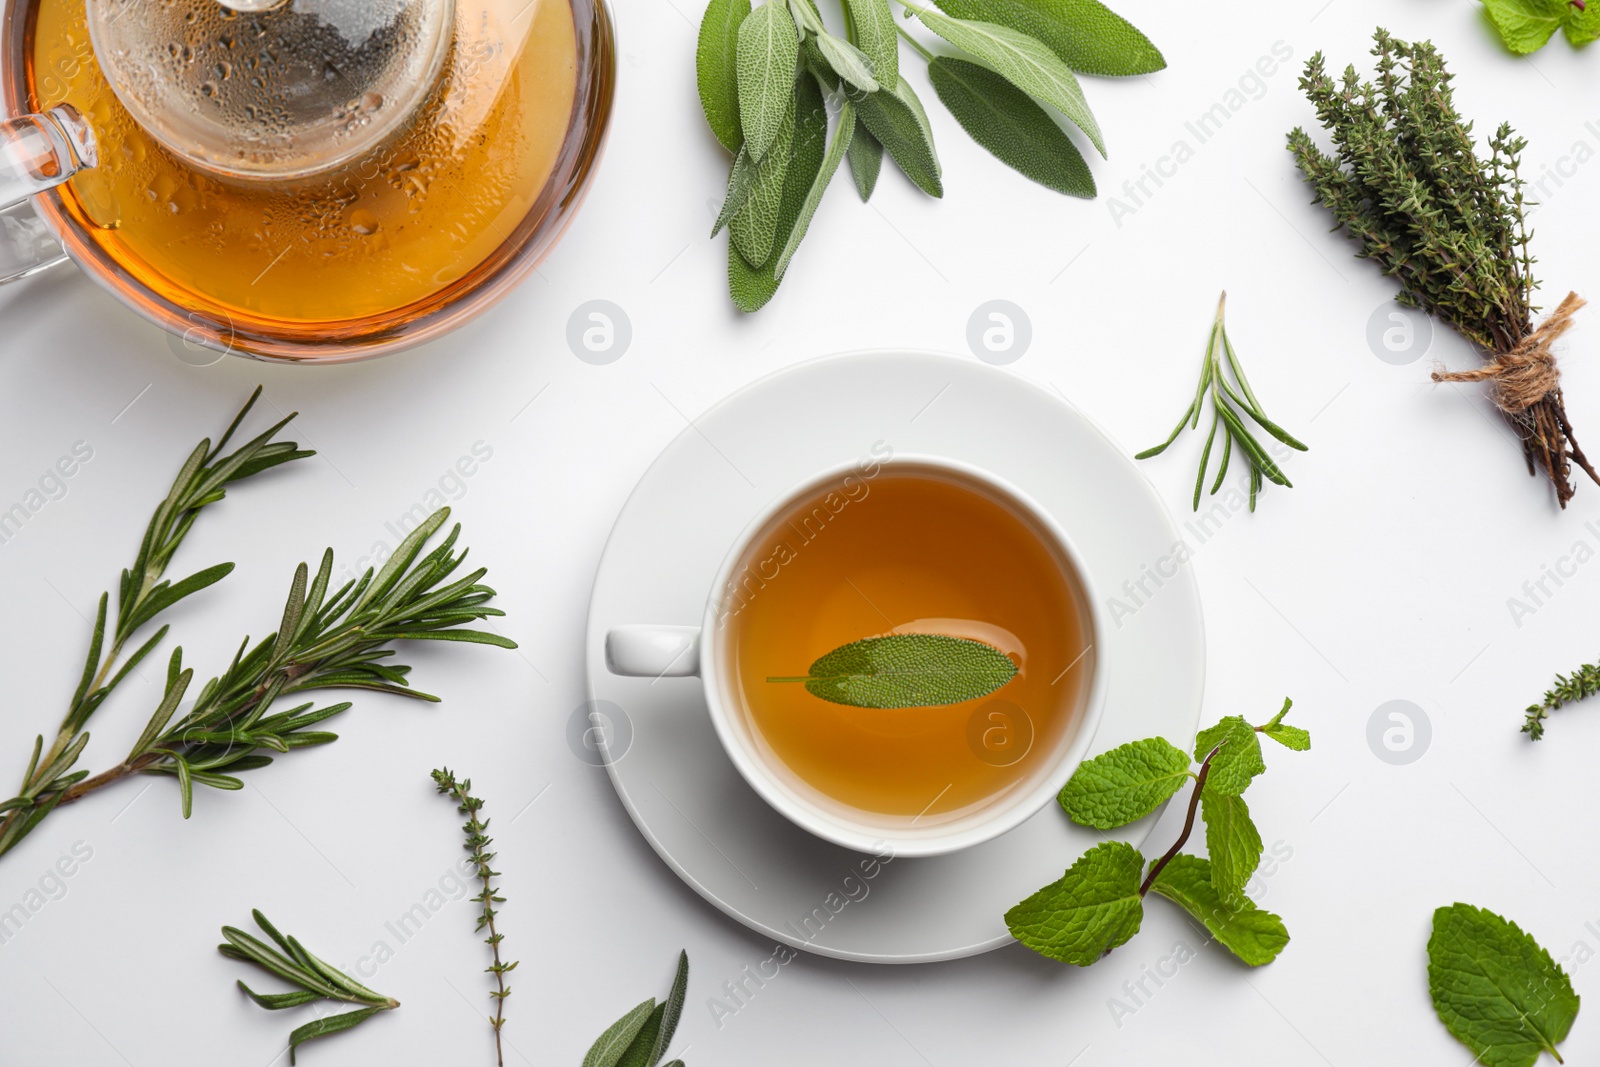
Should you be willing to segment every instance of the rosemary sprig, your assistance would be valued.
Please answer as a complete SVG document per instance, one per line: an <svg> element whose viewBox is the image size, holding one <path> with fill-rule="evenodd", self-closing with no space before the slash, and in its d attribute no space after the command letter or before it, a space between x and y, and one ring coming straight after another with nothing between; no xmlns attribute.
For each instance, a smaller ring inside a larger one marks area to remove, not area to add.
<svg viewBox="0 0 1600 1067"><path fill-rule="evenodd" d="M1493 380L1496 402L1518 433L1530 475L1543 467L1563 508L1573 494L1571 462L1599 483L1600 478L1572 437L1550 348L1582 301L1571 295L1537 331L1532 324L1534 279L1520 157L1527 143L1505 123L1487 140L1488 158L1478 156L1471 126L1454 107L1451 75L1433 44L1401 42L1380 28L1375 34L1376 81L1363 82L1351 65L1338 80L1328 74L1320 51L1309 60L1299 84L1332 137L1333 151L1325 154L1300 127L1288 134L1288 147L1319 201L1359 247L1358 257L1372 259L1401 285L1396 301L1438 317L1488 354L1488 366L1466 374L1434 374L1435 380Z"/></svg>
<svg viewBox="0 0 1600 1067"><path fill-rule="evenodd" d="M90 738L85 726L105 700L168 633L165 625L124 659L124 648L134 635L163 612L189 596L223 579L235 566L230 562L207 567L174 583L163 578L167 567L203 509L224 499L228 485L273 467L316 454L292 442L272 440L297 413L292 413L227 456L222 453L263 391L258 386L214 446L205 438L193 450L148 523L133 564L121 573L115 617L108 619L109 593L101 596L81 680L48 751L40 734L16 796L0 803L0 855L4 855L88 777L88 772L72 770Z"/></svg>
<svg viewBox="0 0 1600 1067"><path fill-rule="evenodd" d="M159 581L160 571L201 507L220 498L226 482L304 454L287 445L272 451L267 439L281 424L225 460L206 462L216 451L202 441L153 519L135 569L124 573L122 596L129 624L119 622L111 654L101 661L106 601L104 597L80 691L52 751L41 760L42 739L37 743L18 796L0 804L0 855L4 854L55 808L134 774L163 774L177 778L184 818L191 814L195 784L232 791L243 787L236 774L271 764L273 755L337 740L336 733L306 729L350 708L348 701L313 710L311 701L271 714L274 702L289 694L329 688L368 689L429 701L439 699L408 687L409 666L390 662L395 641L448 640L515 648L515 643L498 634L465 628L467 623L504 613L486 605L495 592L479 582L486 572L481 568L451 581L467 554L454 552L460 525L424 556L424 548L450 515L443 507L408 535L378 572L372 570L328 595L334 557L327 550L314 580L303 562L297 569L278 630L253 646L247 636L225 672L206 683L188 714L171 722L194 677L177 647L169 660L163 696L138 739L122 762L97 775L70 770L89 738L82 726L107 695L165 634L165 627L130 656L107 684L101 680L117 659L117 645L157 612L228 573L216 567L173 585Z"/></svg>
<svg viewBox="0 0 1600 1067"><path fill-rule="evenodd" d="M1186 427L1198 428L1207 396L1211 401L1213 417L1201 456L1192 499L1192 510L1197 511L1219 425L1223 431L1223 448L1219 468L1208 495L1217 493L1227 472L1236 445L1249 464L1249 507L1253 513L1263 478L1290 489L1293 485L1249 429L1244 415L1282 443L1301 452L1308 448L1269 418L1252 389L1226 331L1224 320L1226 293L1221 296L1206 348L1201 374L1190 405L1165 441L1134 456L1141 461L1163 453Z"/></svg>
<svg viewBox="0 0 1600 1067"><path fill-rule="evenodd" d="M500 950L503 935L497 931L495 923L497 911L493 904L504 902L491 879L501 876L490 867L496 853L487 850L492 840L486 833L490 820L478 817L484 800L471 794L471 779L457 780L448 768L433 770L432 775L438 792L449 796L457 802L458 812L468 817L463 829L466 838L464 847L470 852L483 888L473 900L482 906L476 930L489 932L483 942L491 948L492 962L485 972L494 975L497 988L489 993L495 1004L495 1013L490 1019L496 1040L497 1062L503 1067L503 1049L501 1043L501 1031L504 1024L504 1003L511 991L505 981L505 975L517 966L518 961L502 962Z"/></svg>
<svg viewBox="0 0 1600 1067"><path fill-rule="evenodd" d="M281 934L260 910L252 910L256 925L275 942L280 952L240 929L228 926L221 927L225 943L218 945L218 951L228 958L253 964L299 988L295 991L275 994L260 994L249 988L242 979L237 982L238 987L260 1006L269 1010L280 1010L300 1006L321 999L362 1006L353 1011L321 1018L297 1028L289 1036L290 1063L294 1065L298 1046L312 1039L347 1030L379 1013L400 1007L398 1001L363 986L309 952L294 937Z"/></svg>
<svg viewBox="0 0 1600 1067"><path fill-rule="evenodd" d="M1526 709L1524 725L1520 731L1528 734L1533 741L1541 740L1545 731L1544 722L1554 710L1600 693L1600 664L1584 664L1568 675L1558 675L1554 687L1545 692L1540 703L1531 705Z"/></svg>

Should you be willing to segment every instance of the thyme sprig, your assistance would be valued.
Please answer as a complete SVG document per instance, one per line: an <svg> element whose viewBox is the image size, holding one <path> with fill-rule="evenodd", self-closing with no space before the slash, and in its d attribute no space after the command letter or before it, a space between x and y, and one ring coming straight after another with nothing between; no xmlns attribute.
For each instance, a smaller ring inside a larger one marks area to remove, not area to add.
<svg viewBox="0 0 1600 1067"><path fill-rule="evenodd" d="M1380 29L1375 32L1376 81L1363 82L1351 65L1338 80L1328 74L1320 51L1308 61L1300 84L1332 138L1333 153L1322 152L1301 127L1288 134L1288 148L1323 207L1360 247L1356 256L1373 260L1401 285L1396 301L1438 317L1489 354L1490 367L1464 375L1435 374L1435 380L1495 380L1497 404L1519 434L1530 475L1544 469L1563 508L1574 493L1569 460L1599 483L1600 478L1573 439L1549 347L1579 302L1573 295L1539 332L1532 325L1534 277L1520 159L1527 142L1503 123L1487 141L1488 158L1479 157L1472 128L1454 107L1451 75L1431 42L1410 44Z"/></svg>
<svg viewBox="0 0 1600 1067"><path fill-rule="evenodd" d="M1163 453L1185 428L1198 429L1206 399L1210 398L1213 416L1200 460L1192 500L1192 510L1197 511L1218 429L1222 428L1224 442L1220 465L1208 495L1215 495L1223 483L1236 444L1250 466L1249 485L1249 507L1252 512L1264 479L1291 489L1293 485L1247 426L1245 416L1287 446L1303 452L1308 448L1269 418L1250 385L1226 331L1224 319L1226 293L1222 293L1204 355L1201 374L1190 405L1165 441L1134 456L1141 461Z"/></svg>
<svg viewBox="0 0 1600 1067"><path fill-rule="evenodd" d="M1544 693L1540 703L1530 705L1525 712L1525 720L1521 731L1529 735L1531 741L1541 740L1545 731L1545 721L1553 711L1567 704L1577 702L1600 693L1600 664L1582 664L1570 674L1557 676L1555 685Z"/></svg>
<svg viewBox="0 0 1600 1067"><path fill-rule="evenodd" d="M448 640L515 648L515 643L498 634L466 628L467 623L504 613L487 605L495 590L480 583L484 568L453 578L467 554L455 551L459 525L424 556L426 545L450 515L443 507L409 534L376 574L372 569L328 595L334 556L326 551L314 580L303 562L297 569L278 629L253 645L246 636L226 671L204 684L190 711L172 723L194 677L178 646L169 658L162 699L124 760L98 775L71 769L90 738L84 726L106 697L166 634L165 626L112 670L126 641L160 611L227 575L233 564L217 565L172 585L160 579L162 571L201 508L222 498L225 484L305 454L290 443L270 443L282 422L226 459L217 459L220 448L201 441L151 521L134 567L123 573L117 619L110 648L105 647L107 598L103 596L81 684L57 738L46 754L39 738L18 795L0 804L0 856L10 849L55 808L137 773L168 775L178 780L183 816L191 815L195 784L231 791L243 788L237 773L268 766L276 755L337 740L336 733L307 729L350 708L349 701L314 709L311 701L274 713L275 702L291 694L333 688L373 690L428 701L439 698L409 688L409 666L390 662L395 641ZM223 438L224 444L250 408L248 403Z"/></svg>
<svg viewBox="0 0 1600 1067"><path fill-rule="evenodd" d="M484 801L471 793L471 779L458 780L447 767L431 772L439 794L447 795L457 802L459 813L468 817L462 828L465 834L465 847L470 853L483 888L473 900L481 905L476 931L489 931L483 942L491 948L492 963L485 971L494 976L497 988L489 993L494 1002L495 1012L490 1018L496 1041L497 1063L504 1067L501 1033L504 1023L504 1003L512 990L505 983L505 975L517 966L518 961L502 962L500 947L504 935L496 929L495 918L499 911L493 906L505 900L497 891L493 880L501 875L490 866L496 854L488 849L493 840L486 833L490 820L479 817Z"/></svg>
<svg viewBox="0 0 1600 1067"><path fill-rule="evenodd" d="M356 1010L315 1020L293 1030L289 1036L290 1063L294 1065L298 1046L312 1039L347 1030L381 1012L399 1008L399 1002L356 982L337 969L308 952L296 938L281 934L260 910L253 910L252 915L258 927L269 936L281 951L276 950L243 930L229 926L220 928L225 941L217 949L225 957L255 965L299 988L292 992L265 994L255 992L241 979L237 986L258 1005L269 1010L282 1010L324 999L340 1003L360 1005Z"/></svg>

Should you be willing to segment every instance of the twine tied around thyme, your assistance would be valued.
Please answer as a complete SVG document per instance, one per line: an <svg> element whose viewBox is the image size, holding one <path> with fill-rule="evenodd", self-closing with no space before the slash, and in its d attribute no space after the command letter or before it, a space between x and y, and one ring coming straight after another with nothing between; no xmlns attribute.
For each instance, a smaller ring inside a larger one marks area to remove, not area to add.
<svg viewBox="0 0 1600 1067"><path fill-rule="evenodd" d="M1558 499L1563 509L1573 493L1566 477L1567 459L1574 461L1598 484L1600 477L1577 444L1561 400L1559 365L1552 346L1574 325L1574 314L1586 305L1586 301L1571 291L1542 323L1507 351L1492 353L1486 366L1456 373L1437 369L1431 374L1434 382L1493 383L1492 401L1519 428L1532 474L1537 460L1557 478ZM1546 419L1555 421L1561 436L1553 437L1539 423ZM1550 448L1548 442L1563 439L1567 447L1556 452Z"/></svg>

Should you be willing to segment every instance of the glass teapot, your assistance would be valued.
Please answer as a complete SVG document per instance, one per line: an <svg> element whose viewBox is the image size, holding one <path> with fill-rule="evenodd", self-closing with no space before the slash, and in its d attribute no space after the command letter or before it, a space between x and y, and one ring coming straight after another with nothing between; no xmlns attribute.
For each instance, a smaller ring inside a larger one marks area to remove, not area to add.
<svg viewBox="0 0 1600 1067"><path fill-rule="evenodd" d="M323 362L365 358L436 337L488 307L548 253L581 201L603 145L615 84L614 36L605 0L2 0L0 80L7 120L0 122L0 284L70 259L142 316L202 347L263 358Z"/></svg>

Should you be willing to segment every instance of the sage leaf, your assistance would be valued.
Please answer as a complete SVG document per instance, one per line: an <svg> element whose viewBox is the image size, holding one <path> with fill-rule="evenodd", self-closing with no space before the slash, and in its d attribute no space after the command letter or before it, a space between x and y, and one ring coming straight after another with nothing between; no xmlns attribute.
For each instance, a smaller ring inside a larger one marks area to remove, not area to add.
<svg viewBox="0 0 1600 1067"><path fill-rule="evenodd" d="M1099 76L1127 76L1154 72L1167 66L1163 56L1144 34L1097 0L935 0L937 6L954 18L984 21L1005 26L1044 42L1072 70Z"/></svg>
<svg viewBox="0 0 1600 1067"><path fill-rule="evenodd" d="M700 25L696 56L697 85L702 108L709 126L720 143L731 153L739 150L744 140L740 121L736 59L739 26L751 12L751 0L710 0Z"/></svg>
<svg viewBox="0 0 1600 1067"><path fill-rule="evenodd" d="M761 267L772 253L778 221L780 202L791 157L794 131L793 100L792 96L789 105L790 111L765 158L757 166L746 202L729 220L730 241L745 260L753 267Z"/></svg>
<svg viewBox="0 0 1600 1067"><path fill-rule="evenodd" d="M936 57L929 65L929 76L937 95L969 135L999 160L1041 185L1067 195L1092 198L1097 194L1094 179L1083 157L1071 140L1044 109L1000 75L981 65L950 57Z"/></svg>
<svg viewBox="0 0 1600 1067"><path fill-rule="evenodd" d="M930 8L915 8L918 18L937 35L990 66L1022 91L1056 108L1085 133L1103 157L1106 153L1103 138L1074 74L1051 49L1033 37L999 24L956 19Z"/></svg>
<svg viewBox="0 0 1600 1067"><path fill-rule="evenodd" d="M786 678L768 677L768 683L800 682L813 695L834 704L880 709L943 706L980 698L1002 687L1017 674L1017 666L999 650L981 641L936 634L896 634L853 641L816 659L806 676Z"/></svg>
<svg viewBox="0 0 1600 1067"><path fill-rule="evenodd" d="M322 1018L306 1024L292 1031L289 1038L290 1050L290 1065L296 1064L296 1052L299 1046L311 1040L347 1030L386 1009L381 1007L372 1006L334 1016Z"/></svg>
<svg viewBox="0 0 1600 1067"><path fill-rule="evenodd" d="M666 1008L665 1003L657 1003L652 1011L617 1061L615 1067L655 1067L651 1058L655 1050L660 1034Z"/></svg>
<svg viewBox="0 0 1600 1067"><path fill-rule="evenodd" d="M1491 1067L1531 1067L1545 1051L1561 1061L1556 1046L1567 1037L1581 1005L1568 976L1544 948L1512 922L1486 910L1458 903L1435 910L1428 947L1429 990L1438 1016L1449 1032L1476 1054L1475 1062Z"/></svg>
<svg viewBox="0 0 1600 1067"><path fill-rule="evenodd" d="M664 1054L674 1035L685 1003L689 973L689 966L686 951L681 950L673 982L666 1000L662 1005L662 1016L649 1061L649 1067L654 1067Z"/></svg>
<svg viewBox="0 0 1600 1067"><path fill-rule="evenodd" d="M1196 735L1195 759L1202 762L1215 747L1221 746L1212 761L1205 785L1205 792L1221 795L1237 796L1243 793L1255 776L1265 772L1265 765L1256 731L1241 716L1231 716Z"/></svg>
<svg viewBox="0 0 1600 1067"><path fill-rule="evenodd" d="M1012 936L1037 953L1060 961L1086 967L1098 961L1107 951L1126 942L1139 930L1143 912L1139 886L1145 860L1137 850L1123 842L1105 842L1086 852L1054 883L1047 885L1009 910L1004 917Z"/></svg>
<svg viewBox="0 0 1600 1067"><path fill-rule="evenodd" d="M846 82L863 92L870 93L880 91L880 82L876 79L870 60L858 47L823 30L815 35L817 46L831 69Z"/></svg>
<svg viewBox="0 0 1600 1067"><path fill-rule="evenodd" d="M759 164L774 144L792 111L799 42L796 27L787 7L779 0L767 0L742 21L737 31L736 75L740 122L751 159Z"/></svg>
<svg viewBox="0 0 1600 1067"><path fill-rule="evenodd" d="M649 998L636 1006L615 1022L595 1041L582 1061L582 1067L616 1067L635 1037L644 1026L656 1007L655 998Z"/></svg>
<svg viewBox="0 0 1600 1067"><path fill-rule="evenodd" d="M866 203L870 199L881 171L884 150L882 145L865 127L863 123L858 120L856 129L850 143L847 154L854 182L861 200Z"/></svg>
<svg viewBox="0 0 1600 1067"><path fill-rule="evenodd" d="M881 85L895 85L899 80L898 57L898 37L888 0L844 0L843 6L848 28L848 37L869 59L874 76Z"/></svg>
<svg viewBox="0 0 1600 1067"><path fill-rule="evenodd" d="M1128 743L1081 763L1058 797L1058 802L1073 821L1092 828L1106 830L1126 825L1151 813L1174 794L1191 777L1189 755L1159 736Z"/></svg>
<svg viewBox="0 0 1600 1067"><path fill-rule="evenodd" d="M857 117L912 182L931 196L942 197L941 171L925 113L911 88L902 75L893 92L881 91L856 101Z"/></svg>
<svg viewBox="0 0 1600 1067"><path fill-rule="evenodd" d="M731 169L725 198L711 233L712 238L746 205L753 190L757 166L750 161L747 149L741 144L736 154Z"/></svg>
<svg viewBox="0 0 1600 1067"><path fill-rule="evenodd" d="M853 106L846 100L841 106L836 127L820 168L806 196L794 225L774 265L775 279L780 280L806 232L824 193L845 156L857 125Z"/></svg>
<svg viewBox="0 0 1600 1067"><path fill-rule="evenodd" d="M1151 886L1151 891L1177 903L1203 924L1216 940L1248 966L1262 966L1275 959L1290 940L1287 930L1277 915L1258 908L1246 898L1239 904L1230 906L1221 900L1213 886L1211 864L1204 859L1180 852L1163 868Z"/></svg>
<svg viewBox="0 0 1600 1067"><path fill-rule="evenodd" d="M1261 837L1249 814L1248 806L1242 797L1219 794L1206 790L1201 799L1202 818L1205 824L1207 850L1211 867L1212 884L1221 902L1229 906L1236 906L1247 900L1243 891L1259 865L1263 849Z"/></svg>

